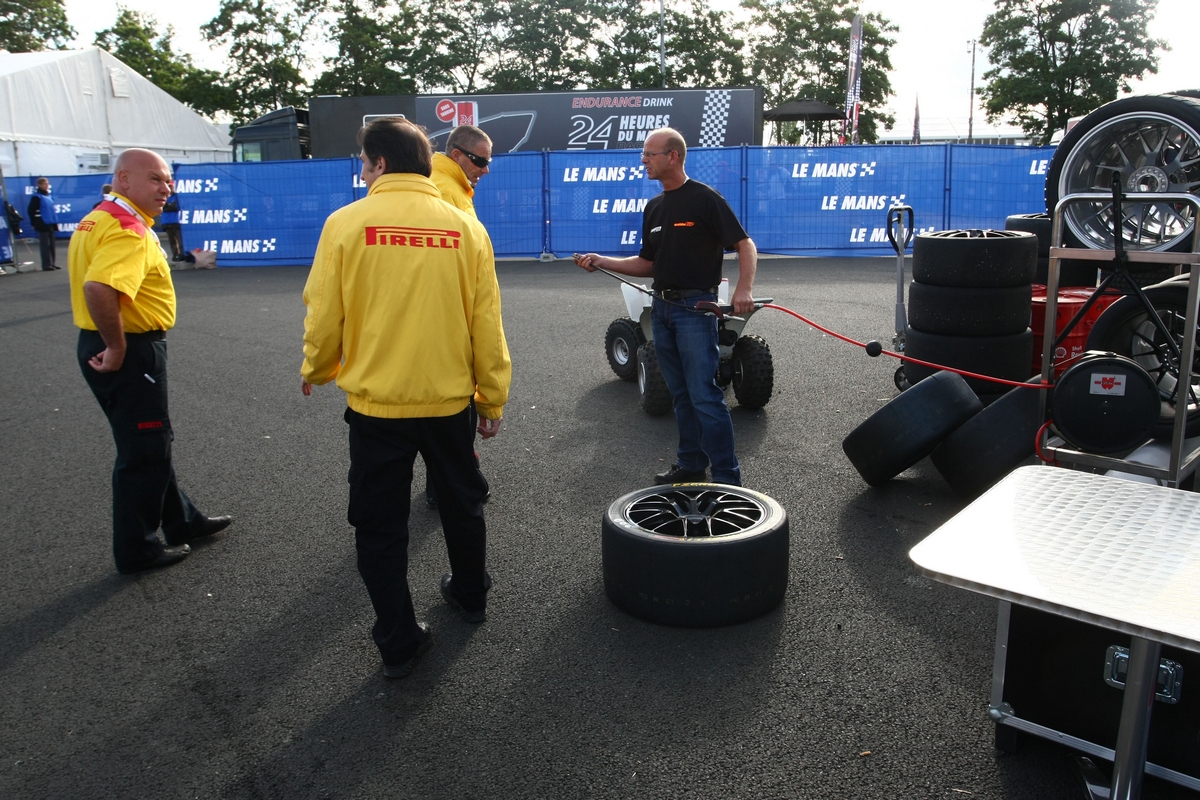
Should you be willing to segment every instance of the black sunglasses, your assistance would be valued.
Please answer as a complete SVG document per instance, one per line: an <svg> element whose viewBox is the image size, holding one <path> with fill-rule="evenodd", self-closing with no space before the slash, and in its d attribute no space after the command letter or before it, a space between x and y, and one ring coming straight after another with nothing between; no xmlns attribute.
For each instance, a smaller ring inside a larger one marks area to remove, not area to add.
<svg viewBox="0 0 1200 800"><path fill-rule="evenodd" d="M490 159L484 158L459 147L454 148L458 150L462 153L477 167L481 169L487 168L490 162Z"/></svg>

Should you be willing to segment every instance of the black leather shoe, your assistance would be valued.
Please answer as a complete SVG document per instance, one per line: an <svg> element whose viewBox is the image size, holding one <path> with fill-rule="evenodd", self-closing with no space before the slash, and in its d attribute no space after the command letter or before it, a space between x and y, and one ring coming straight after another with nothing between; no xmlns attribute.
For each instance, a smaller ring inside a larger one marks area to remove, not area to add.
<svg viewBox="0 0 1200 800"><path fill-rule="evenodd" d="M419 635L420 641L417 649L413 656L406 661L396 665L389 665L385 662L383 668L383 673L386 678L393 679L402 679L408 677L413 671L418 661L432 646L432 633L429 625L425 622L418 622L417 625L420 631Z"/></svg>
<svg viewBox="0 0 1200 800"><path fill-rule="evenodd" d="M486 611L482 609L473 611L466 610L454 595L452 589L452 574L445 574L440 581L440 587L441 593L446 603L457 610L465 622L476 624L486 621Z"/></svg>
<svg viewBox="0 0 1200 800"><path fill-rule="evenodd" d="M169 566L174 564L182 560L191 552L191 548L186 544L174 546L166 546L160 554L151 562L138 568L131 570L119 570L125 574L130 574L141 571Z"/></svg>
<svg viewBox="0 0 1200 800"><path fill-rule="evenodd" d="M189 532L181 539L173 541L168 540L168 544L172 545L190 542L213 535L227 528L233 521L232 517L228 515L217 516L205 518L194 532Z"/></svg>
<svg viewBox="0 0 1200 800"><path fill-rule="evenodd" d="M678 464L674 464L669 470L655 475L655 484L662 485L684 483L705 482L707 475L707 470L691 471L682 469Z"/></svg>

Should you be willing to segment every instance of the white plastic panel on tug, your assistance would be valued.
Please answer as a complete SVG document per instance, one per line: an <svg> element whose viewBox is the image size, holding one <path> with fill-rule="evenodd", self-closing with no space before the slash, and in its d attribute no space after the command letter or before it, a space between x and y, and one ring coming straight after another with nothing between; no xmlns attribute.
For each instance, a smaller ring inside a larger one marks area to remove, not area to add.
<svg viewBox="0 0 1200 800"><path fill-rule="evenodd" d="M650 291L648 286L639 283L646 292L640 291L630 284L622 283L621 289L630 318L636 321L640 318L643 309L652 307L652 297L646 293ZM718 303L724 305L729 303L729 278L722 278L718 293Z"/></svg>

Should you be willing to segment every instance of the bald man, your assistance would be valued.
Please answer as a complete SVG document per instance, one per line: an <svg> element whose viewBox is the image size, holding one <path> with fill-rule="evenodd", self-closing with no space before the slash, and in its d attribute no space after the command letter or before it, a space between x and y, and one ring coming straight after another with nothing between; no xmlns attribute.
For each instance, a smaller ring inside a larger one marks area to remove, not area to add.
<svg viewBox="0 0 1200 800"><path fill-rule="evenodd" d="M112 477L113 507L113 551L118 571L128 573L175 564L190 553L189 541L213 535L232 523L229 516L205 517L178 487L170 458L173 436L168 412L165 332L175 324L176 299L166 255L151 228L173 188L171 169L159 155L148 150L131 149L121 153L114 167L113 192L81 221L69 244L68 263L74 321L80 331L76 353L85 379L109 421L117 451ZM166 542L157 536L160 525Z"/></svg>

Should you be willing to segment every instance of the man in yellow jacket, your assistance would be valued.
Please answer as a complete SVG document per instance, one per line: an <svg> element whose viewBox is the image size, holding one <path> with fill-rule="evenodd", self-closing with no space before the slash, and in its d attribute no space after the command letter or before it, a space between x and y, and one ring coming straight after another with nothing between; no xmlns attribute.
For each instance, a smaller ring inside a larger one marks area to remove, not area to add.
<svg viewBox="0 0 1200 800"><path fill-rule="evenodd" d="M433 153L422 130L402 117L372 120L359 134L366 197L331 214L324 226L304 293L306 307L302 391L309 396L312 386L333 380L347 394L350 456L348 521L355 527L358 568L377 614L372 636L382 655L385 677L405 678L431 643L429 625L416 620L407 579L408 522L413 463L420 452L434 483L451 570L439 584L444 598L468 622L483 622L491 579L485 568L486 534L482 502L487 488L473 455L472 405L479 415L478 432L485 440L498 434L511 380L511 364L502 325L499 291L490 240L480 222L443 202L430 177Z"/></svg>
<svg viewBox="0 0 1200 800"><path fill-rule="evenodd" d="M434 154L431 177L446 202L471 215L476 216L473 202L474 188L484 174L488 174L492 155L492 141L479 127L463 125L455 128L448 137L444 154Z"/></svg>
<svg viewBox="0 0 1200 800"><path fill-rule="evenodd" d="M477 127L469 125L463 125L455 128L448 137L445 154L434 153L431 178L438 188L444 201L472 216L477 216L473 203L474 189L481 177L489 172L493 144L487 134ZM427 477L425 491L427 507L435 510L438 506L437 498L431 483ZM489 490L485 495L485 503L490 494Z"/></svg>

